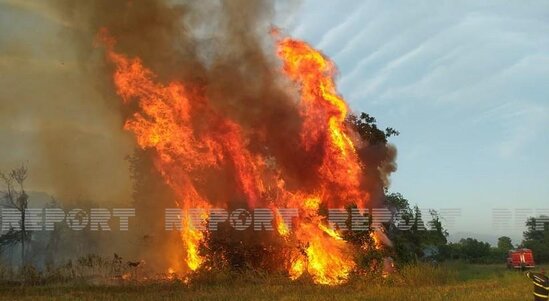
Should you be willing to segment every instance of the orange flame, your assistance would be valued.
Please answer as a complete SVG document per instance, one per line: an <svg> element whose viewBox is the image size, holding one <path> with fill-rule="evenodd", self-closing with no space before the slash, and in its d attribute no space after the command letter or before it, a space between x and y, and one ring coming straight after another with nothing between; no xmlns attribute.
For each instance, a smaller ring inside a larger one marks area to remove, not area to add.
<svg viewBox="0 0 549 301"><path fill-rule="evenodd" d="M277 232L283 237L287 237L290 233L290 230L286 224L285 224L279 211L275 208L274 210L275 216L275 223Z"/></svg>
<svg viewBox="0 0 549 301"><path fill-rule="evenodd" d="M290 279L295 280L301 276L304 272L306 268L306 262L304 257L299 255L296 259L291 262L291 266L289 270L289 273Z"/></svg>
<svg viewBox="0 0 549 301"><path fill-rule="evenodd" d="M383 245L380 238L378 233L376 232L372 232L371 231L370 236L372 239L374 244L373 245L375 249L381 249Z"/></svg>
<svg viewBox="0 0 549 301"><path fill-rule="evenodd" d="M320 142L323 136L329 137L323 142L326 153L319 171L322 180L316 192L322 197L304 197L295 202L306 214L310 220L301 221L296 232L297 238L306 246L307 270L316 283L332 285L340 284L345 281L355 265L349 254L351 250L338 233L323 224L323 218L318 215L318 208L323 201L332 207L341 207L351 198L359 204L368 197L360 191L360 181L361 167L352 141L348 134L344 123L348 110L346 103L336 92L333 77L335 73L335 66L319 52L303 42L290 39L284 39L278 42L278 53L283 61L285 74L298 85L301 93L301 113L304 120L304 126L301 137L303 145L308 149ZM291 267L290 274L293 279L300 276L304 269L304 258L299 257ZM319 120L324 120L319 128Z"/></svg>
<svg viewBox="0 0 549 301"><path fill-rule="evenodd" d="M269 177L265 169L267 159L252 152L247 142L248 136L242 126L211 107L203 87L175 81L165 84L159 83L155 74L144 66L139 58L129 58L115 51L115 41L104 29L97 37L105 45L107 57L115 67L113 78L117 93L125 104L135 101L138 109L125 123L124 128L135 134L138 146L155 150L155 166L177 196L179 205L184 211L193 208L210 209L215 202L204 195L194 180L207 172L216 171L228 166L234 174L235 184L252 209L263 198L268 188L276 190L278 196L272 207L300 208L304 216L298 220L295 232L291 233L275 209L276 231L283 237L293 236L300 244L304 253L290 260L289 276L294 280L307 271L316 283L334 285L343 283L355 267L350 248L337 231L327 228L325 218L317 212L323 204L333 208L340 208L354 201L358 206L364 205L369 195L360 189L362 168L353 143L355 139L351 131L346 128L345 121L349 110L347 104L337 93L334 80L336 69L332 62L306 43L290 39L277 40L278 55L283 64L282 74L292 81L300 94L299 106L302 122L300 137L303 151L309 156L318 156L314 149L322 145L321 162L317 169L318 179L314 190L297 187L289 191L284 186L284 178L276 170L277 178ZM200 253L200 245L204 243L205 234L192 225L189 216L183 215L181 238L185 247L184 256L187 269L194 272L204 264L204 257ZM193 116L200 116L200 126L196 126Z"/></svg>
<svg viewBox="0 0 549 301"><path fill-rule="evenodd" d="M324 148L328 154L323 157L323 163L319 170L324 182L321 186L322 194L330 200L332 207L340 207L350 199L360 202L367 197L360 191L361 167L353 143L347 132L344 122L348 112L347 104L336 92L333 78L336 70L334 65L319 52L304 42L290 39L284 39L278 42L278 53L284 64L284 71L287 76L299 85L301 96L301 109L304 125L301 138L306 150L319 143L326 133L329 139L324 140Z"/></svg>

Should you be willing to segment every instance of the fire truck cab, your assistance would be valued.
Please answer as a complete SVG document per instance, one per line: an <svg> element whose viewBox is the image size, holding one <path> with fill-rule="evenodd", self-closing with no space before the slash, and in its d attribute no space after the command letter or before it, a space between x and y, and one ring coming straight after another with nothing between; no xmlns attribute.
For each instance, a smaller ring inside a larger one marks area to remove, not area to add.
<svg viewBox="0 0 549 301"><path fill-rule="evenodd" d="M516 249L508 251L507 264L508 269L523 269L521 270L535 268L535 264L533 254L531 250L522 248L524 249Z"/></svg>

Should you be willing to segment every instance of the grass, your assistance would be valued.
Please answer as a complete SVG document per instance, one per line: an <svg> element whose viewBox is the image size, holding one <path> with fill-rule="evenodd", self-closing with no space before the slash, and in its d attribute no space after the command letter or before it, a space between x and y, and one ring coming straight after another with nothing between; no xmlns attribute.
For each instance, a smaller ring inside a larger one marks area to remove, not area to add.
<svg viewBox="0 0 549 301"><path fill-rule="evenodd" d="M297 281L289 281L285 277L253 273L220 273L208 278L203 277L188 285L178 281L149 283L121 283L114 285L92 285L82 282L28 286L3 284L0 288L0 300L157 300L315 300L454 300L458 301L471 300L507 300L512 301L532 299L530 282L521 272L509 271L502 265L470 265L458 263L448 263L436 267L425 265L404 267L396 274L386 279L362 277L354 277L348 284L336 287L312 285L309 279L301 279Z"/></svg>

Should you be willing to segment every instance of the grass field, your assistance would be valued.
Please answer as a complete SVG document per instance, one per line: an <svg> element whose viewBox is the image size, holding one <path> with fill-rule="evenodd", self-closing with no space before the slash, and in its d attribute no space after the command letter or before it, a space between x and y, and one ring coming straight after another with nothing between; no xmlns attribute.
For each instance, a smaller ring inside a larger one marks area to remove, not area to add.
<svg viewBox="0 0 549 301"><path fill-rule="evenodd" d="M187 285L177 281L145 284L141 283L128 283L112 285L98 284L94 285L79 283L33 286L10 285L4 284L0 286L0 300L140 300L419 300L506 300L513 301L534 299L531 294L532 284L521 272L509 271L502 265L471 265L454 263L435 266L424 265L405 267L397 274L386 279L362 277L353 278L348 284L336 287L330 287L314 285L307 279L301 279L297 281L290 281L281 276L266 275L258 273L234 274L218 274L213 277L204 278Z"/></svg>

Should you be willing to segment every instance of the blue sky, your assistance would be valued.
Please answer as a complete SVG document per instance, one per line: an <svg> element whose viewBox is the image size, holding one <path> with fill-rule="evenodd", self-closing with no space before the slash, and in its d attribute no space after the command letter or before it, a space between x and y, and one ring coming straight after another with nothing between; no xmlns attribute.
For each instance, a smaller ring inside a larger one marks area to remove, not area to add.
<svg viewBox="0 0 549 301"><path fill-rule="evenodd" d="M514 214L517 208L549 208L549 1L319 1L309 0L302 3L296 14L289 17L279 16L279 22L291 35L308 41L332 58L339 67L339 89L354 111L365 111L375 116L381 126L390 126L400 130L401 136L391 139L398 149L398 171L393 175L391 190L400 192L423 208L462 208L461 217L457 218L453 230L489 234L509 233L493 226L493 208L508 208ZM521 227L514 227L512 236L520 237Z"/></svg>

